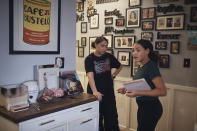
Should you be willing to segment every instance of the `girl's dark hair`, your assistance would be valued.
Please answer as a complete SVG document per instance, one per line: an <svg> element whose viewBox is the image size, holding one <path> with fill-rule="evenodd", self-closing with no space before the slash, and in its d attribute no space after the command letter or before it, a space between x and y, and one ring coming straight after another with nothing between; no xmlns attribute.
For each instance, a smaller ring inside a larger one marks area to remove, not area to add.
<svg viewBox="0 0 197 131"><path fill-rule="evenodd" d="M144 49L149 49L150 51L148 55L151 60L157 63L158 61L158 52L153 51L153 47L152 43L148 40L141 39L136 42L136 43L141 45Z"/></svg>
<svg viewBox="0 0 197 131"><path fill-rule="evenodd" d="M93 49L94 47L95 49L95 44L98 44L104 41L106 41L108 44L108 40L103 36L99 36L101 37L97 37L95 41L91 43L93 44L91 45Z"/></svg>

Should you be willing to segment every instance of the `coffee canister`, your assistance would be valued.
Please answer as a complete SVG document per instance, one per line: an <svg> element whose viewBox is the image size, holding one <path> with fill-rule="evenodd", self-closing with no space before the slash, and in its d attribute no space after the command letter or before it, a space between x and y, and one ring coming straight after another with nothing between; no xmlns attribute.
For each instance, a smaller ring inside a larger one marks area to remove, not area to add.
<svg viewBox="0 0 197 131"><path fill-rule="evenodd" d="M49 1L45 0L24 0L24 15L23 20L24 24L23 33L23 39L25 43L36 45L44 45L48 43L49 43L50 29L50 16L51 4Z"/></svg>

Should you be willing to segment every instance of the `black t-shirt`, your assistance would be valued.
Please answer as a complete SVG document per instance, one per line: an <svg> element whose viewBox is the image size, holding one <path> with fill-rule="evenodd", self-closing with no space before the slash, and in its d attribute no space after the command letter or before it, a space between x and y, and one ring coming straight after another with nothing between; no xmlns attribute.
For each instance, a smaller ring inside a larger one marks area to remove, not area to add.
<svg viewBox="0 0 197 131"><path fill-rule="evenodd" d="M120 63L114 56L109 53L106 53L99 57L94 55L94 53L91 53L90 55L86 57L85 62L85 67L86 73L91 72L93 72L94 76L95 84L98 91L104 94L112 93L113 91L113 81L111 77L111 69L114 68L119 68L121 64ZM92 93L89 83L88 82L88 87L87 89L88 93Z"/></svg>

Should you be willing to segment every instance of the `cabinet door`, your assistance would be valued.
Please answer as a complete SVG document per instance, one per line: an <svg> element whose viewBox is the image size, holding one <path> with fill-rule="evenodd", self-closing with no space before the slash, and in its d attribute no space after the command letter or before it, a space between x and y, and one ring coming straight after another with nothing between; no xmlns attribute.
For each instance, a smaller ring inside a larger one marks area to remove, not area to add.
<svg viewBox="0 0 197 131"><path fill-rule="evenodd" d="M68 123L68 131L87 131L91 130L92 131L98 131L98 120L99 118L98 114L92 114L92 115L81 117L77 119L69 120Z"/></svg>

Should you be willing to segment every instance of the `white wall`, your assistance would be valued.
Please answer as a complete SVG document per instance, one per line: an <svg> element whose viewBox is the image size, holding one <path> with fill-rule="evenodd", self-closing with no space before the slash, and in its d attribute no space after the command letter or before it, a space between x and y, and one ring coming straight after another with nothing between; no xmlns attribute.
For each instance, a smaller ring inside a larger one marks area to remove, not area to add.
<svg viewBox="0 0 197 131"><path fill-rule="evenodd" d="M76 30L76 17L75 0L62 0L61 3L61 12L60 39L60 54L54 55L10 55L9 52L9 0L1 0L0 9L0 19L1 17L0 24L0 77L0 85L20 83L27 80L32 80L33 78L33 65L50 64L54 64L55 62L55 57L59 56L64 57L65 57L65 67L60 71L67 70L75 70L75 52Z"/></svg>

